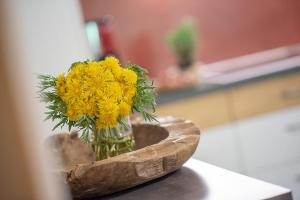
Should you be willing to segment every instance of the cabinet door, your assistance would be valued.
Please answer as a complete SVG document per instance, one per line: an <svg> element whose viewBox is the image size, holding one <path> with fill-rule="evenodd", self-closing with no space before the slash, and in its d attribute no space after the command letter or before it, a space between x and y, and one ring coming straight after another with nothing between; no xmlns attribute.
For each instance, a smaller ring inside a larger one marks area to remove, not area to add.
<svg viewBox="0 0 300 200"><path fill-rule="evenodd" d="M189 119L193 121L201 130L211 127L223 124L230 122L229 112L225 92L215 92L205 96L201 96L183 99L183 100L173 102L161 105L159 105L156 114L159 115L172 115L181 118Z"/></svg>
<svg viewBox="0 0 300 200"><path fill-rule="evenodd" d="M236 119L243 119L265 113L271 112L288 107L300 105L300 73L295 73L261 81L254 82L244 85L238 86L231 90L232 94L232 98L234 105L234 111Z"/></svg>
<svg viewBox="0 0 300 200"><path fill-rule="evenodd" d="M203 130L201 133L200 141L195 153L194 153L193 157L202 161L204 161L226 169L232 170L236 172L241 172L239 160L239 152L237 148L235 135L233 125L226 125L217 127Z"/></svg>
<svg viewBox="0 0 300 200"><path fill-rule="evenodd" d="M300 199L300 162L296 164L292 164L275 168L266 169L262 171L248 174L251 176L272 183L291 189L294 199Z"/></svg>
<svg viewBox="0 0 300 200"><path fill-rule="evenodd" d="M292 107L284 110L245 120L238 122L238 134L240 141L241 149L246 168L248 172L259 170L274 165L281 165L288 161L300 159L300 107Z"/></svg>

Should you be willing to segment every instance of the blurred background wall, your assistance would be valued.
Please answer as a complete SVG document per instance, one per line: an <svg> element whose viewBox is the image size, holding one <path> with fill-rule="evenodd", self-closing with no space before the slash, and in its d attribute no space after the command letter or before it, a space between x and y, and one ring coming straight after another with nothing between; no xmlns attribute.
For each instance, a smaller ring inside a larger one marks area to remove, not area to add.
<svg viewBox="0 0 300 200"><path fill-rule="evenodd" d="M66 72L69 67L74 61L81 60L92 59L84 30L84 22L79 1L75 0L54 0L50 1L28 0L13 0L9 2L11 19L15 21L10 23L15 27L18 38L12 36L11 42L15 42L18 47L18 59L29 76L25 76L28 81L29 87L31 87L32 92L36 92L38 83L37 74L51 74L56 76L61 73ZM53 124L49 121L43 123L45 108L43 104L39 103L37 97L33 96L36 102L37 118L46 127L44 135L50 134Z"/></svg>
<svg viewBox="0 0 300 200"><path fill-rule="evenodd" d="M176 64L175 59L165 43L165 36L168 31L173 30L184 16L194 16L200 35L200 48L198 49L197 58L203 62L208 63L255 52L296 43L300 42L300 1L296 0L253 0L249 1L239 0L225 0L221 1L215 0L153 0L149 1L131 0L117 0L113 1L99 0L81 0L82 7L85 20L95 20L106 14L110 14L115 17L117 46L122 58L146 66L150 69L151 74L157 74L162 68Z"/></svg>
<svg viewBox="0 0 300 200"><path fill-rule="evenodd" d="M27 0L13 0L12 3L13 9L12 11L18 21L18 31L22 38L19 45L23 45L24 49L21 49L25 59L32 72L35 73L34 80L36 80L36 73L47 73L56 75L64 71L76 60L87 60L90 56L85 33L83 19L80 6L78 0L55 0L49 1Z"/></svg>

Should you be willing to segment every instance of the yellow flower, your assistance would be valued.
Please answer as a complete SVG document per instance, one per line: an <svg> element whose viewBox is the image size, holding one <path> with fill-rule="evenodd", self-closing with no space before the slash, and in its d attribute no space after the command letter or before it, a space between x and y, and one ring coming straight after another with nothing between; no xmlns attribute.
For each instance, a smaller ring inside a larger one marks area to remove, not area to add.
<svg viewBox="0 0 300 200"><path fill-rule="evenodd" d="M100 65L105 69L111 71L111 72L117 80L118 78L119 80L120 75L122 71L122 69L118 59L114 57L110 56L108 57L106 57L104 61L100 61Z"/></svg>
<svg viewBox="0 0 300 200"><path fill-rule="evenodd" d="M131 107L131 106L127 104L127 103L123 101L123 103L122 101L119 105L119 112L121 116L127 116L129 114Z"/></svg>
<svg viewBox="0 0 300 200"><path fill-rule="evenodd" d="M62 96L66 91L65 80L64 74L61 74L57 77L56 82L56 92L58 96Z"/></svg>
<svg viewBox="0 0 300 200"><path fill-rule="evenodd" d="M73 108L72 110L72 107L68 106L66 114L69 118L71 121L75 121L77 118L76 112Z"/></svg>
<svg viewBox="0 0 300 200"><path fill-rule="evenodd" d="M99 128L106 128L115 127L117 124L117 119L119 115L119 109L117 103L112 101L108 99L104 99L98 103L99 111L98 118L96 122L96 126Z"/></svg>
<svg viewBox="0 0 300 200"><path fill-rule="evenodd" d="M124 84L131 85L135 85L137 81L137 74L131 70L127 69L123 69L121 77L122 77L122 80L126 83Z"/></svg>
<svg viewBox="0 0 300 200"><path fill-rule="evenodd" d="M123 69L117 59L113 57L108 57L103 61L98 62L96 61L80 62L74 63L66 76L62 74L57 77L56 86L56 93L64 102L67 108L65 115L72 121L76 121L80 116L87 115L95 119L97 128L107 128L117 126L118 116L126 116L131 112L132 100L136 93L136 87L137 77L136 73L128 69Z"/></svg>

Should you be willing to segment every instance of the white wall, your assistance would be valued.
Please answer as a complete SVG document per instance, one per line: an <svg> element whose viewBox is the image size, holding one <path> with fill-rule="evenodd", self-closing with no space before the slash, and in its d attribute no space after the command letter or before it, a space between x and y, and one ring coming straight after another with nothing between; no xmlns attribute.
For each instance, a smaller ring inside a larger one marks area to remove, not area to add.
<svg viewBox="0 0 300 200"><path fill-rule="evenodd" d="M27 63L32 73L46 73L57 74L67 70L68 66L75 61L81 60L85 60L91 57L88 47L88 45L84 30L83 18L82 18L80 5L77 0L13 0L16 13L14 13L18 16L19 28L22 35L24 52L26 55Z"/></svg>
<svg viewBox="0 0 300 200"><path fill-rule="evenodd" d="M77 0L9 0L11 14L14 19L18 36L17 43L21 57L22 65L26 68L28 81L32 91L38 91L36 74L48 74L57 75L68 70L69 66L75 61L92 59L92 55L88 47L88 42L85 34L84 25L80 4ZM36 96L32 96L36 103L35 107L38 115L37 119L41 121L45 118L44 112L45 110L45 105L39 102ZM54 123L47 121L48 122L43 122L46 135L51 134ZM60 132L61 130L57 128L56 132Z"/></svg>

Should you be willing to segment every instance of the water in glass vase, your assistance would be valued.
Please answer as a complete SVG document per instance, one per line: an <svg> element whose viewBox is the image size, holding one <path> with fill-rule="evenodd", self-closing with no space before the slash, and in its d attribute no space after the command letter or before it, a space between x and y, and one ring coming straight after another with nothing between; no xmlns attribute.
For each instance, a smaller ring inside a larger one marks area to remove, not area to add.
<svg viewBox="0 0 300 200"><path fill-rule="evenodd" d="M135 145L131 123L129 117L124 118L124 123L120 124L119 123L116 127L110 128L100 129L96 129L94 133L94 136L92 144L93 149L96 154L96 156L97 160L101 160L116 156L127 152L133 151Z"/></svg>

